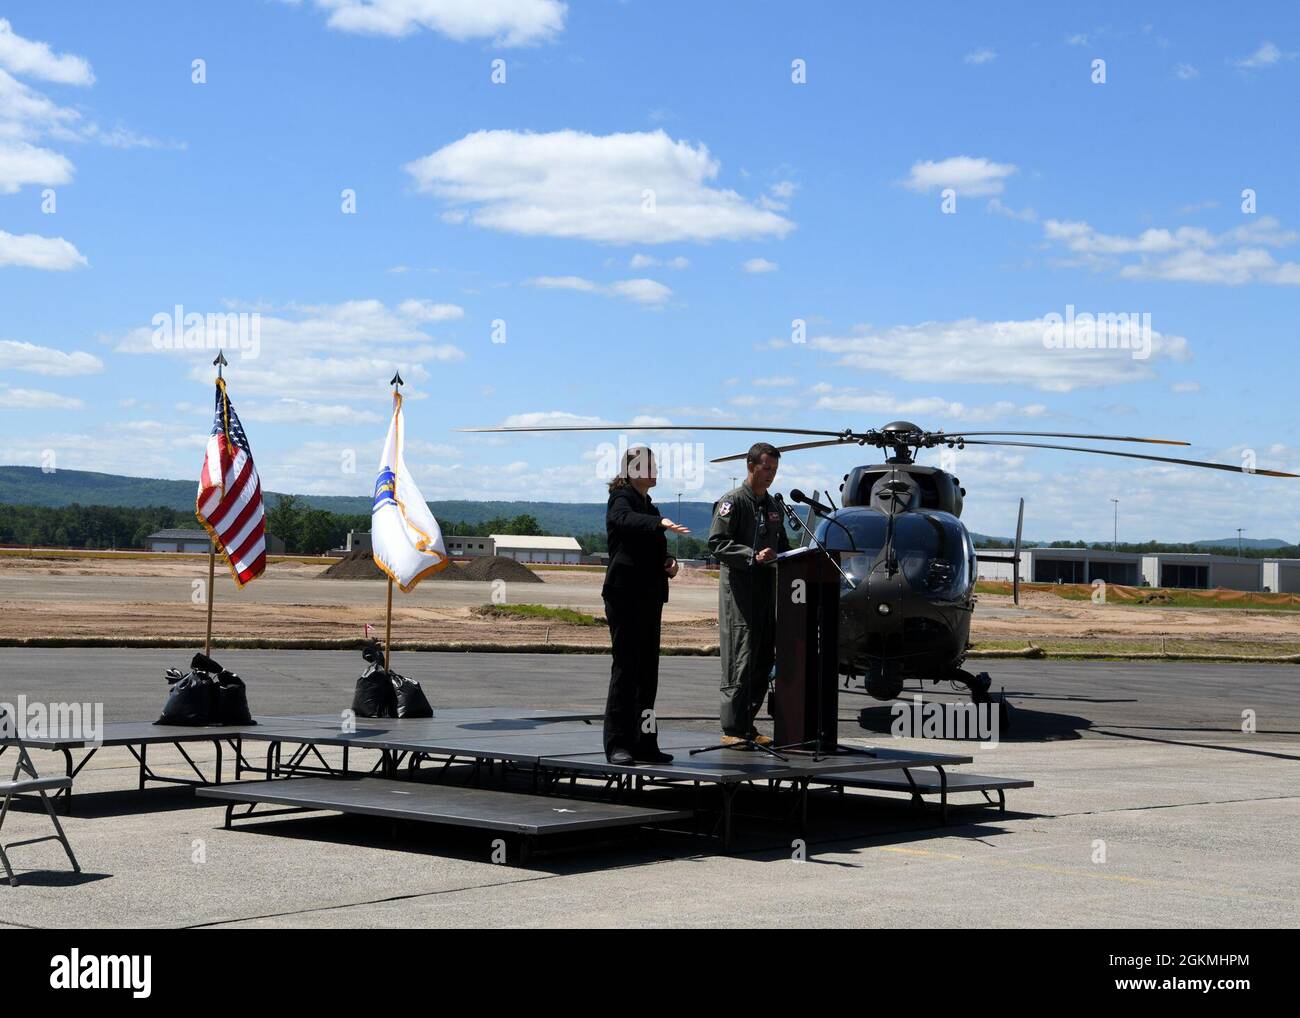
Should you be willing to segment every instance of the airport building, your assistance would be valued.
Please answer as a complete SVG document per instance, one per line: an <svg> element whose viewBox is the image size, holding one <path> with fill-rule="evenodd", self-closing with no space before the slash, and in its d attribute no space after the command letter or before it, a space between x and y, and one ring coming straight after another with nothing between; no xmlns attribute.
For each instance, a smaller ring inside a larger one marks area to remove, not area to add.
<svg viewBox="0 0 1300 1018"><path fill-rule="evenodd" d="M487 536L444 535L444 543L448 553L453 558L465 558L496 555L494 538Z"/></svg>
<svg viewBox="0 0 1300 1018"><path fill-rule="evenodd" d="M499 534L487 535L444 535L444 545L449 556L454 559L475 558L495 555L512 558L524 563L559 564L579 564L583 558L581 547L576 539L571 537L525 536ZM371 541L369 532L351 531L345 546L332 554L341 555L358 549L370 551Z"/></svg>
<svg viewBox="0 0 1300 1018"><path fill-rule="evenodd" d="M519 562L551 564L579 564L582 556L581 546L574 537L522 536L495 534L490 536L495 548L495 555L512 558Z"/></svg>
<svg viewBox="0 0 1300 1018"><path fill-rule="evenodd" d="M150 534L145 540L145 549L154 552L177 553L208 553L210 541L208 533L201 529L165 529ZM284 541L268 533L265 538L268 554L274 555L285 554Z"/></svg>
<svg viewBox="0 0 1300 1018"><path fill-rule="evenodd" d="M206 553L209 549L210 539L208 533L201 529L165 529L150 534L145 541L146 550L156 552Z"/></svg>
<svg viewBox="0 0 1300 1018"><path fill-rule="evenodd" d="M1195 589L1225 589L1242 591L1300 593L1300 559L1256 559L1206 553L1131 553L1092 548L1021 548L1020 577L1026 582L1049 583L1090 583L1098 579L1119 585ZM978 562L979 579L1012 580L1011 552L1006 549L979 549L1007 556L1008 562Z"/></svg>

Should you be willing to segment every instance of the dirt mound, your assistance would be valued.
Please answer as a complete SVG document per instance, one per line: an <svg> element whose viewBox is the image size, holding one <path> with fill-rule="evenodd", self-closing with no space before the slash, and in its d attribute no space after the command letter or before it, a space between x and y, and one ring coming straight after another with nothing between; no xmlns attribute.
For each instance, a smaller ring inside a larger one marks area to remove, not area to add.
<svg viewBox="0 0 1300 1018"><path fill-rule="evenodd" d="M379 568L374 561L372 554L368 550L355 549L323 571L322 577L341 579L386 579L386 575Z"/></svg>
<svg viewBox="0 0 1300 1018"><path fill-rule="evenodd" d="M426 577L430 581L488 581L503 580L510 583L542 583L543 579L522 564L508 557L486 556L473 559L464 564L453 562L443 569ZM375 564L371 551L354 550L322 572L323 577L339 579L386 579L386 574Z"/></svg>
<svg viewBox="0 0 1300 1018"><path fill-rule="evenodd" d="M340 579L386 579L387 575L376 564L370 551L357 549L351 552L322 572L321 577ZM438 572L425 577L426 580L441 581L459 581L472 578L464 574L466 571L453 562Z"/></svg>
<svg viewBox="0 0 1300 1018"><path fill-rule="evenodd" d="M503 580L507 582L534 583L544 582L542 578L522 564L511 558L500 556L485 556L472 559L462 567L463 579L486 581Z"/></svg>

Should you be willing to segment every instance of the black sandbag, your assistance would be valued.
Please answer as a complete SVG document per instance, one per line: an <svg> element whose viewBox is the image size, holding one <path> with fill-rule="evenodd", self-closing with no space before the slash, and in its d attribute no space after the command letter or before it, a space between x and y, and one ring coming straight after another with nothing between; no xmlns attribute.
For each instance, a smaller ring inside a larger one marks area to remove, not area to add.
<svg viewBox="0 0 1300 1018"><path fill-rule="evenodd" d="M190 667L191 671L202 672L209 675L217 675L224 670L216 661L205 654L200 652L195 654L191 661Z"/></svg>
<svg viewBox="0 0 1300 1018"><path fill-rule="evenodd" d="M223 669L217 676L218 693L217 698L219 723L223 725L255 725L256 721L252 718L247 696L246 685L238 675Z"/></svg>
<svg viewBox="0 0 1300 1018"><path fill-rule="evenodd" d="M370 718L394 718L398 716L395 690L387 671L377 664L373 664L358 678L355 689L352 710L355 716Z"/></svg>
<svg viewBox="0 0 1300 1018"><path fill-rule="evenodd" d="M396 714L397 718L433 718L433 712L430 704L417 681L396 673L389 672L395 694Z"/></svg>
<svg viewBox="0 0 1300 1018"><path fill-rule="evenodd" d="M191 672L184 674L171 668L167 674L170 690L161 715L155 724L166 725L201 726L212 724L218 712L217 701L219 687L213 677L201 672Z"/></svg>
<svg viewBox="0 0 1300 1018"><path fill-rule="evenodd" d="M221 725L255 725L248 703L246 686L239 676L225 669L207 655L197 652L192 659L189 673L183 674L177 669L168 669L166 675L171 688L162 714L156 723L162 725L208 726Z"/></svg>

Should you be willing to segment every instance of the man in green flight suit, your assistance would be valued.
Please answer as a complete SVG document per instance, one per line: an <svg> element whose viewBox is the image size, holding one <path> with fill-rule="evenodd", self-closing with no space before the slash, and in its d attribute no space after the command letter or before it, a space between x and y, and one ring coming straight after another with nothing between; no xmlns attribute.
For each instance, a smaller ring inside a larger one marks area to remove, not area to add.
<svg viewBox="0 0 1300 1018"><path fill-rule="evenodd" d="M720 718L724 745L737 745L749 740L769 746L772 738L758 733L753 722L764 700L775 657L777 571L776 554L790 549L782 512L769 492L778 470L780 452L769 443L757 443L747 452L747 480L716 503L708 541L709 551L720 561L719 616L722 677Z"/></svg>

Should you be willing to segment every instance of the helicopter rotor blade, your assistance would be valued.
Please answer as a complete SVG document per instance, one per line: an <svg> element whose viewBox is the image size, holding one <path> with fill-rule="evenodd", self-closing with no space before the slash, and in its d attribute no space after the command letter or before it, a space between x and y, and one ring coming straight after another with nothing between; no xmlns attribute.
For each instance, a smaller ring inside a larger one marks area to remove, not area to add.
<svg viewBox="0 0 1300 1018"><path fill-rule="evenodd" d="M559 432L619 431L721 431L767 433L836 437L847 440L852 436L852 432L758 426L679 425L625 424L609 424L589 426L552 425L548 426L515 427L505 426L458 428L457 432L476 433Z"/></svg>
<svg viewBox="0 0 1300 1018"><path fill-rule="evenodd" d="M841 437L837 439L825 440L782 446L777 447L779 454L791 451L833 446L856 443ZM747 457L747 452L740 453L714 459L709 462L720 463L743 459Z"/></svg>
<svg viewBox="0 0 1300 1018"><path fill-rule="evenodd" d="M932 432L932 436L942 439L946 437L979 435L980 436L1011 436L1064 438L1088 440L1097 440L1187 446L1191 444L1184 441L1142 437L1027 431L958 431L954 432Z"/></svg>
<svg viewBox="0 0 1300 1018"><path fill-rule="evenodd" d="M1025 447L1088 453L1206 468L1230 472L1279 477L1300 477L1298 474L1259 468L1253 470L1242 467L1212 462L1123 452L1115 450L1037 443L1009 441L992 441L977 439L970 439L963 444L977 445Z"/></svg>

